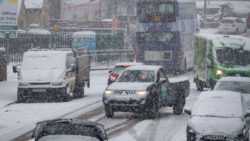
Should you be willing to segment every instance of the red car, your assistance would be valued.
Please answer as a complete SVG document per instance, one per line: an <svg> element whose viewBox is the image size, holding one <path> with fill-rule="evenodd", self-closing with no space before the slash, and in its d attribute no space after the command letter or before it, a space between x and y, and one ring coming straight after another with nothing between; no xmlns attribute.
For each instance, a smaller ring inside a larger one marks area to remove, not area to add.
<svg viewBox="0 0 250 141"><path fill-rule="evenodd" d="M246 18L246 24L249 29L250 27L250 12L249 12L247 17Z"/></svg>

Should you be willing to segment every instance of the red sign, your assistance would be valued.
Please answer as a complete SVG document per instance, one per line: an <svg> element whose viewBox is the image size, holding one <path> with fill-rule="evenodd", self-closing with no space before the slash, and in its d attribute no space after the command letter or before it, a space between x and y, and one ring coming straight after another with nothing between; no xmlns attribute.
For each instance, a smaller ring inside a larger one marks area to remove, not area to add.
<svg viewBox="0 0 250 141"><path fill-rule="evenodd" d="M114 15L113 22L113 31L117 29L118 25L118 15Z"/></svg>

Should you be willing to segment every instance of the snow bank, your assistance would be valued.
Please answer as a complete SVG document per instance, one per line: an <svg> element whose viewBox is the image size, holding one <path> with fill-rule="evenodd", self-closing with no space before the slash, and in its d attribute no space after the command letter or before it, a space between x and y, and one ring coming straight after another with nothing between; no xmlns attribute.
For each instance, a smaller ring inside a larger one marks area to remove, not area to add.
<svg viewBox="0 0 250 141"><path fill-rule="evenodd" d="M134 128L138 136L141 136L142 132L151 124L152 120L145 120L135 125Z"/></svg>
<svg viewBox="0 0 250 141"><path fill-rule="evenodd" d="M43 4L43 0L25 0L24 3L26 9L41 9Z"/></svg>

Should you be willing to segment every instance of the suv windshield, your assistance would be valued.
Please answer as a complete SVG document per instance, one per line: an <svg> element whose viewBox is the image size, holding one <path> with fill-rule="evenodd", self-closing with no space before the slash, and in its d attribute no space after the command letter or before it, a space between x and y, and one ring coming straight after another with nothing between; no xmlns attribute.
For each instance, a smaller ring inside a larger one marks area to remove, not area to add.
<svg viewBox="0 0 250 141"><path fill-rule="evenodd" d="M220 9L221 8L207 8L206 13L208 15L214 15L218 13Z"/></svg>
<svg viewBox="0 0 250 141"><path fill-rule="evenodd" d="M229 49L223 50L217 50L216 52L219 63L226 65L244 65L242 66L249 65L250 63L250 53L249 51Z"/></svg>
<svg viewBox="0 0 250 141"><path fill-rule="evenodd" d="M124 72L119 79L118 82L154 82L155 78L155 72L150 70L128 70Z"/></svg>
<svg viewBox="0 0 250 141"><path fill-rule="evenodd" d="M221 81L217 82L217 83L214 89L214 90L225 91L223 90L230 91L239 92L243 94L250 94L250 82L243 82L227 81Z"/></svg>

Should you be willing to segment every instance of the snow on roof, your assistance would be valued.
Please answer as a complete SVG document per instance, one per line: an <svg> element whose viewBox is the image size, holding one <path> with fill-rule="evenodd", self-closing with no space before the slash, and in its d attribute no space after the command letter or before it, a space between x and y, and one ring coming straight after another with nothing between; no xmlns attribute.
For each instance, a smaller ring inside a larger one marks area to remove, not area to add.
<svg viewBox="0 0 250 141"><path fill-rule="evenodd" d="M232 35L228 36L213 34L201 34L197 33L199 34L195 34L196 37L203 38L207 40L212 40L213 44L215 48L218 48L225 47L221 44L224 43L226 48L227 47L238 49L240 48L239 46L235 46L236 43L236 45L240 45L244 46L243 49L244 50L249 50L250 52L250 42L249 38L244 37L242 36Z"/></svg>
<svg viewBox="0 0 250 141"><path fill-rule="evenodd" d="M217 81L231 81L244 82L250 82L250 78L248 77L223 77Z"/></svg>
<svg viewBox="0 0 250 141"><path fill-rule="evenodd" d="M92 37L97 35L96 34L94 31L79 31L81 32L77 32L73 33L73 37L79 37L92 36Z"/></svg>
<svg viewBox="0 0 250 141"><path fill-rule="evenodd" d="M215 117L221 117L230 118L243 117L244 114L242 105L241 101L242 97L240 93L229 91L210 91L206 92L202 92L195 103L192 112L192 116L196 116Z"/></svg>
<svg viewBox="0 0 250 141"><path fill-rule="evenodd" d="M144 65L142 66L134 66L126 68L126 70L149 70L156 71L160 69L161 68L163 67L161 66L148 65Z"/></svg>
<svg viewBox="0 0 250 141"><path fill-rule="evenodd" d="M128 65L138 66L139 65L143 65L143 63L131 62L123 62L119 63L116 63L115 66L119 66Z"/></svg>
<svg viewBox="0 0 250 141"><path fill-rule="evenodd" d="M45 35L49 35L52 33L50 31L42 29L30 29L30 30L26 32L29 34L34 34Z"/></svg>
<svg viewBox="0 0 250 141"><path fill-rule="evenodd" d="M43 4L43 0L25 0L24 3L26 9L41 9Z"/></svg>

